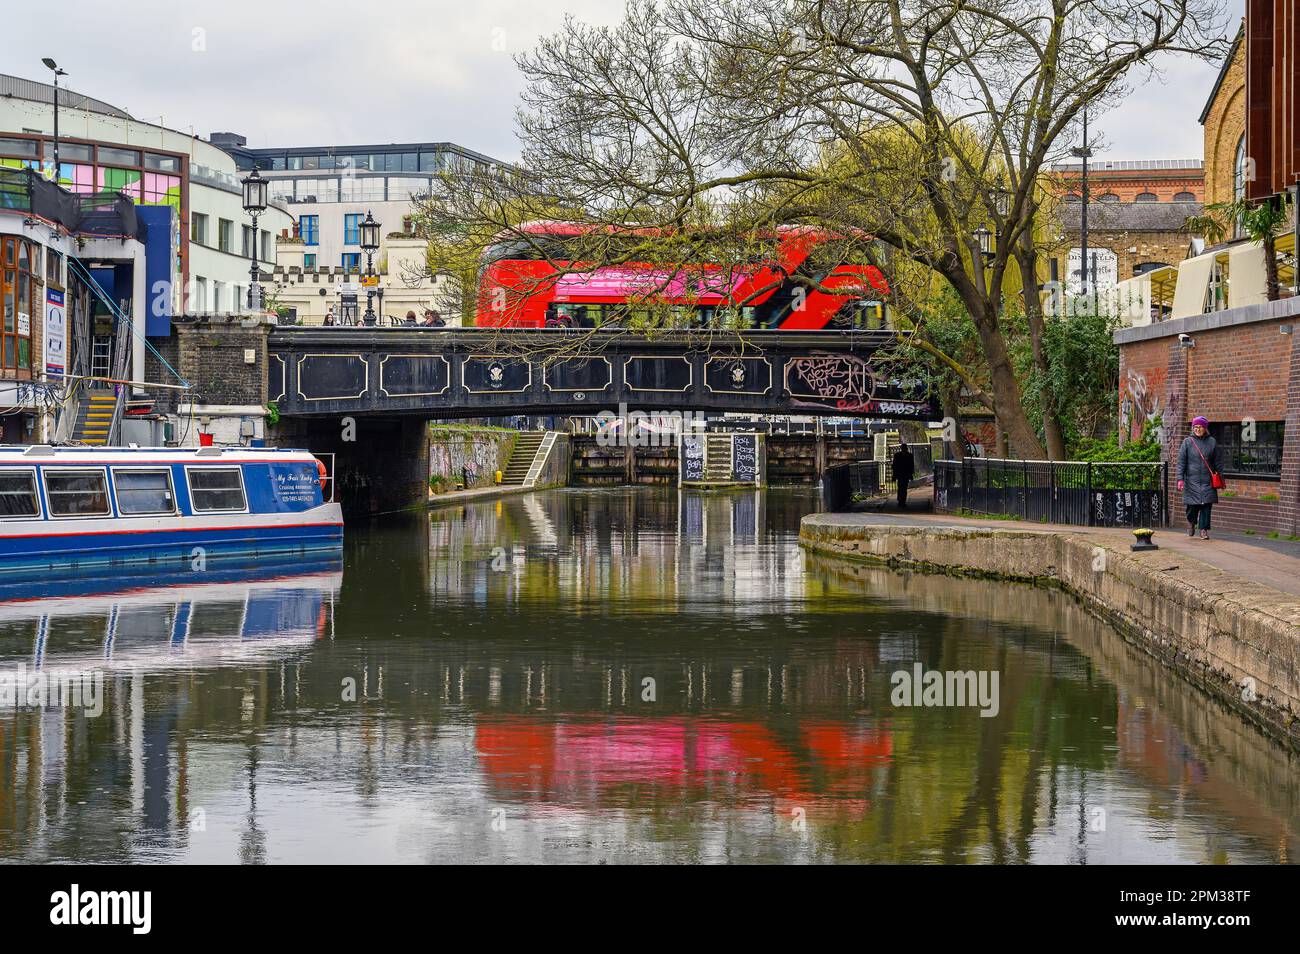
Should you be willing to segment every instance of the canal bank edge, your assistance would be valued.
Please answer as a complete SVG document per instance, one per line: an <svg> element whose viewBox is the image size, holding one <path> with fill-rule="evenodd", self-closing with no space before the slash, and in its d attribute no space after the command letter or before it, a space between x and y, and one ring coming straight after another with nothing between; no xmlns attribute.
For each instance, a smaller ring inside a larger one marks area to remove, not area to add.
<svg viewBox="0 0 1300 954"><path fill-rule="evenodd" d="M1270 733L1300 750L1300 599L1170 551L1131 552L1123 545L1063 530L1032 531L990 528L896 526L853 522L828 514L813 514L802 518L799 544L823 555L932 572L1062 587L1119 630L1127 638Z"/></svg>

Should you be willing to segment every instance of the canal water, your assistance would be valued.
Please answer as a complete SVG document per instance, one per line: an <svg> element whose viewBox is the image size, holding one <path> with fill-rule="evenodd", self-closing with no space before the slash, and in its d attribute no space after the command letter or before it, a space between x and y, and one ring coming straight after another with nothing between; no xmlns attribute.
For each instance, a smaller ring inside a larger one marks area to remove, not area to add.
<svg viewBox="0 0 1300 954"><path fill-rule="evenodd" d="M1296 859L1300 788L1296 759L1130 646L1059 592L836 563L802 553L796 543L800 517L817 506L811 493L683 494L671 489L556 490L349 526L342 562L227 568L0 592L0 680L45 692L0 707L0 860L260 862L1276 862ZM986 698L932 697L900 688L919 673L972 673Z"/></svg>

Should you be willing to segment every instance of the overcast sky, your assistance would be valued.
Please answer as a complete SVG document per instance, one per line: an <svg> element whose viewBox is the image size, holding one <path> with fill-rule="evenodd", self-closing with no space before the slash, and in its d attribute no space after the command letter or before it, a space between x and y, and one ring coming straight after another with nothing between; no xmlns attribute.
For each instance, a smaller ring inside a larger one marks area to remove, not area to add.
<svg viewBox="0 0 1300 954"><path fill-rule="evenodd" d="M559 27L566 13L591 23L613 23L620 15L623 0L317 0L289 3L272 0L189 3L176 0L62 0L53 19L29 7L30 15L7 14L0 36L0 70L33 79L49 79L40 57L55 57L72 88L126 109L135 117L206 136L215 130L244 133L252 146L272 146L451 141L507 161L518 156L512 121L522 80L510 57ZM1203 132L1197 122L1217 70L1192 61L1167 61L1165 79L1141 84L1121 107L1097 123L1108 146L1098 159L1200 158ZM1228 0L1234 30L1245 0Z"/></svg>

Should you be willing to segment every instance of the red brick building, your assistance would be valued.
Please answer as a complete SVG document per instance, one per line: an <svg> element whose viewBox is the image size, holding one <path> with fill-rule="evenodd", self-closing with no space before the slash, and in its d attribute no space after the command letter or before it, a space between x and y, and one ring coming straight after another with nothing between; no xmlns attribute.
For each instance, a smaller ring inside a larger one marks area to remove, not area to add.
<svg viewBox="0 0 1300 954"><path fill-rule="evenodd" d="M1164 425L1165 458L1172 461L1188 432L1190 417L1204 414L1221 449L1221 465L1228 485L1215 512L1215 527L1292 536L1300 533L1300 335L1300 297L1287 287L1281 300L1226 308L1115 332L1120 349L1120 428L1126 436L1137 436L1144 421L1159 417ZM1300 163L1297 60L1300 0L1248 0L1243 49L1235 42L1202 122L1217 102L1228 112L1244 112L1244 153L1253 163L1254 178L1244 175L1246 197L1264 201L1295 190ZM1245 96L1234 101L1223 93L1224 76L1230 76L1234 61L1245 63ZM1181 521L1182 496L1171 486L1171 517ZM1232 118L1220 115L1212 125L1217 130Z"/></svg>

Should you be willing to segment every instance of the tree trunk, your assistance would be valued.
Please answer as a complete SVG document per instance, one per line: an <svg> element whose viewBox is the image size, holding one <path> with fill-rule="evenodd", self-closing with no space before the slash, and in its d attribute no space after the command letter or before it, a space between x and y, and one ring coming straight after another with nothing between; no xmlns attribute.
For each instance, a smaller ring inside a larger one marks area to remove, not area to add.
<svg viewBox="0 0 1300 954"><path fill-rule="evenodd" d="M1020 383L1016 377L1000 329L981 317L975 323L987 361L997 416L1008 434L1013 451L1021 457L1040 459L1044 458L1044 451L1036 432L1027 419L1020 397Z"/></svg>
<svg viewBox="0 0 1300 954"><path fill-rule="evenodd" d="M1262 242L1265 259L1266 285L1266 296L1268 301L1278 301L1280 296L1280 285L1277 262L1275 237L1269 236L1264 238Z"/></svg>
<svg viewBox="0 0 1300 954"><path fill-rule="evenodd" d="M1040 400L1048 460L1065 460L1066 452L1063 431L1056 403L1056 396L1050 386L1050 366L1044 343L1045 324L1037 291L1036 254L1032 246L1032 234L1027 231L1030 243L1027 249L1023 246L1016 256L1020 268L1022 284L1022 295L1035 365L1042 383Z"/></svg>

